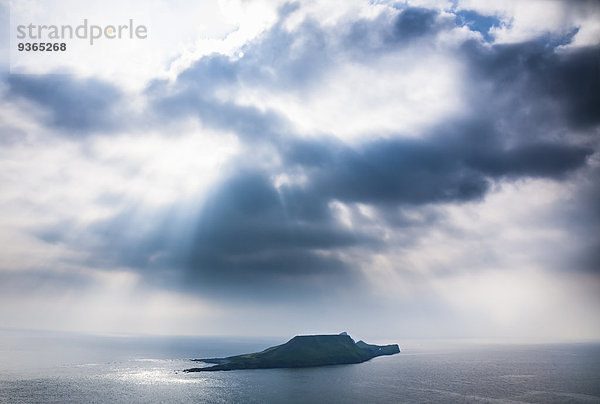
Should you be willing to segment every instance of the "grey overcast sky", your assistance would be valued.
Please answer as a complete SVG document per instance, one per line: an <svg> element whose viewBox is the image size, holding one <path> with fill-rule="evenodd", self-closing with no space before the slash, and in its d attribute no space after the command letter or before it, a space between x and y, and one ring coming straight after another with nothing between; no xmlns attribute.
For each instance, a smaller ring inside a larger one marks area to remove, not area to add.
<svg viewBox="0 0 600 404"><path fill-rule="evenodd" d="M348 1L229 1L180 2L163 13L158 2L144 9L149 35L160 29L171 35L154 37L156 49L144 49L144 63L128 63L134 57L105 58L69 60L69 74L55 74L55 67L38 63L34 75L10 71L8 29L2 34L3 66L0 86L0 327L111 333L266 335L347 331L365 338L485 338L536 341L600 339L600 3L593 1ZM20 14L36 11L43 1L15 2ZM9 5L3 1L0 17L8 28ZM107 2L103 13L117 12L120 5ZM93 20L96 9L90 6L85 17ZM136 18L136 7L126 11Z"/></svg>

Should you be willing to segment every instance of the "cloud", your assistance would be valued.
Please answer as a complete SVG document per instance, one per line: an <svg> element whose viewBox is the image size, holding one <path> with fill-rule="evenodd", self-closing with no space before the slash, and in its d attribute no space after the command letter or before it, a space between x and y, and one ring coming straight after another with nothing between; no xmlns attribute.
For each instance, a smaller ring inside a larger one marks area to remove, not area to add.
<svg viewBox="0 0 600 404"><path fill-rule="evenodd" d="M589 46L597 45L600 26L597 21L600 10L598 3L592 0L562 1L551 1L535 0L524 2L516 0L508 0L492 2L486 2L474 0L461 0L456 3L456 11L473 11L484 16L493 16L500 20L500 24L494 24L488 31L494 38L494 43L518 43L527 42L543 36L560 37L576 29L578 30L573 41L575 46Z"/></svg>
<svg viewBox="0 0 600 404"><path fill-rule="evenodd" d="M598 47L586 47L563 51L539 41L507 45L496 45L489 48L472 41L465 43L463 50L470 63L469 67L472 73L493 87L493 93L497 98L502 99L501 95L508 94L503 98L511 105L503 105L501 110L497 111L495 120L506 111L515 118L530 122L537 125L549 122L553 125L567 126L573 129L591 129L600 122L600 82L597 76L598 63L597 61ZM533 120L531 114L539 114ZM492 98L491 105L497 106Z"/></svg>
<svg viewBox="0 0 600 404"><path fill-rule="evenodd" d="M280 21L258 38L241 48L243 56L208 55L201 58L179 75L174 83L154 82L148 90L155 111L160 114L199 117L210 124L222 128L226 124L243 136L277 137L281 133L292 132L308 134L329 133L345 138L363 135L366 130L379 133L412 128L425 125L427 120L418 112L424 109L429 113L429 121L457 111L460 104L456 82L456 63L435 51L428 43L424 43L425 53L407 37L416 39L452 28L448 23L453 19L440 18L437 13L408 8L403 10L387 9L377 15L354 20L344 20L335 26L323 26L315 19L307 18L290 29L286 23L298 10L282 14ZM421 32L412 32L410 27L426 23ZM424 70L424 61L431 66Z"/></svg>
<svg viewBox="0 0 600 404"><path fill-rule="evenodd" d="M361 278L360 263L349 258L359 249L367 256L387 247L385 232L371 230L378 226L357 210L360 203L389 219L388 228L412 223L414 238L435 224L435 219L416 222L402 217L403 209L484 201L497 184L529 178L540 178L560 181L584 166L595 150L590 146L547 134L545 125L536 127L518 110L523 109L546 113L548 108L559 108L558 121L562 128L596 123L586 111L596 95L582 95L581 82L591 78L593 48L560 54L543 44L489 45L470 40L455 49L472 75L474 88L487 87L493 92L467 92L470 110L463 118L438 122L416 134L396 132L350 144L322 134L308 138L299 137L285 111L238 103L236 88L252 87L272 92L307 94L329 81L328 71L340 72L340 61L365 64L374 63L373 55L405 52L412 40L426 40L435 43L437 33L454 29L439 12L416 8L402 8L376 17L342 24L342 28L326 28L310 18L289 31L284 24L292 9L268 32L244 48L245 55L240 58L214 54L203 57L179 75L175 82L155 81L146 89L153 121L165 126L170 121L192 117L215 129L236 134L244 141L244 147L223 178L195 205L188 201L165 207L155 207L137 212L128 207L116 215L81 229L62 222L39 233L46 240L74 245L90 254L85 264L104 268L127 267L173 287L197 288L201 294L213 290L256 288L246 293L259 297L271 289L315 291L331 281L352 283ZM50 84L33 80L11 83L12 93L23 94L52 110L43 90ZM78 105L88 126L94 128L92 110L110 109L109 97ZM61 98L74 102L72 92L84 92L100 84L93 82L64 82ZM356 41L358 31L371 33L370 41ZM549 107L537 100L552 95L556 101ZM544 85L548 80L561 82L555 86ZM578 116L570 107L579 102ZM264 154L271 156L269 161L260 161ZM154 218L146 224L143 217ZM506 118L516 114L514 122ZM351 226L357 220L362 227Z"/></svg>
<svg viewBox="0 0 600 404"><path fill-rule="evenodd" d="M529 178L541 178L561 181L585 165L594 151L593 145L569 140L557 135L557 131L595 124L584 111L595 103L583 93L576 75L597 85L592 75L594 48L561 54L541 42L488 46L471 40L456 49L457 54L465 56L464 63L471 76L473 92L467 90L469 111L463 119L447 120L414 136L399 132L349 145L323 135L307 139L299 138L293 130L297 125L283 107L275 115L270 108L255 109L245 106L252 115L232 113L232 119L215 119L221 114L205 104L211 102L221 107L235 105L235 97L224 103L220 97L232 87L251 87L273 92L297 93L301 97L330 82L328 71L342 72L339 61L349 56L352 63L374 64L377 59L374 55L405 52L411 41L431 35L428 40L435 43L437 31L452 29L437 11L408 8L389 14L383 13L371 20L364 19L329 29L309 20L288 32L281 23L245 48L243 58L234 59L217 56L204 57L180 76L172 89L175 94L161 100L160 92L154 93L160 110L181 103L205 120L254 141L259 133L279 157L279 162L258 176L233 175L215 196L213 208L202 209L197 219L199 228L189 247L192 252L189 263L199 282L219 278L225 280L254 278L276 283L278 278L336 274L350 278L356 275L356 265L351 265L338 258L359 246L373 253L387 244L383 238L342 226L331 204L339 202L352 211L357 204L364 204L390 217L397 217L398 208L482 201L497 184ZM554 110L552 125L559 124L550 132L543 120L527 118L522 111L533 111L540 116ZM268 176L292 178L277 188ZM235 117L243 117L251 129L240 128ZM433 225L428 221L411 233L416 235ZM315 261L315 251L328 253L327 260L321 257ZM336 232L327 232L315 223L326 224ZM247 141L248 152L252 154L259 149ZM187 101L200 93L203 101ZM573 114L575 109L585 116L583 121ZM491 92L478 92L479 87L492 88ZM551 96L554 101L548 105L542 100Z"/></svg>
<svg viewBox="0 0 600 404"><path fill-rule="evenodd" d="M395 226L415 238L436 224L436 220L415 221L403 217L401 208L482 201L494 183L532 177L558 179L585 165L591 150L575 146L545 143L530 144L512 149L502 149L498 143L475 143L473 134L478 128L458 127L466 132L455 138L446 134L425 139L398 139L370 143L359 151L338 142L300 141L288 143L281 168L290 179L296 171L304 174L304 180L278 184L272 171L263 171L240 166L210 192L206 200L195 206L178 204L141 213L126 209L118 215L82 228L59 223L39 233L45 240L62 243L89 253L84 265L105 268L130 268L145 276L150 283L202 294L220 293L260 299L292 299L309 294L327 294L328 285L357 285L364 276L358 266L371 255L389 246L385 234L370 229L376 226L372 219L353 208L363 203L389 217L384 226L390 230ZM351 207L348 224L339 215L336 203ZM352 259L358 249L363 252L361 260Z"/></svg>
<svg viewBox="0 0 600 404"><path fill-rule="evenodd" d="M216 187L200 209L185 205L171 206L142 214L127 209L117 215L82 228L74 224L62 222L40 228L37 236L49 242L63 244L88 252L84 265L99 268L130 268L145 276L150 284L158 283L166 287L186 290L193 293L234 295L233 290L245 298L248 294L258 299L267 292L269 297L286 295L293 291L306 293L325 292L329 283L348 284L353 282L352 267L344 257L344 249L370 243L369 235L348 232L336 221L322 201L311 201L308 196L295 197L292 190L277 189L266 172L242 171L236 173ZM149 224L142 221L148 216L155 218Z"/></svg>
<svg viewBox="0 0 600 404"><path fill-rule="evenodd" d="M456 24L462 26L467 25L469 29L480 33L487 42L493 42L493 37L490 32L494 27L500 25L500 21L496 16L483 15L471 10L460 10L456 12Z"/></svg>
<svg viewBox="0 0 600 404"><path fill-rule="evenodd" d="M550 257L548 265L567 273L578 271L583 273L600 274L600 258L598 253L600 246L600 240L598 236L600 229L600 192L599 169L596 160L594 164L579 172L577 177L578 181L571 185L570 193L550 212L544 218L547 222L554 223L559 227L568 231L572 242L562 244L559 248L554 249Z"/></svg>
<svg viewBox="0 0 600 404"><path fill-rule="evenodd" d="M179 117L183 119L191 115L200 118L202 123L210 127L225 131L231 131L245 140L255 141L267 138L276 138L286 129L286 121L276 113L270 111L264 112L255 107L239 105L231 102L221 102L210 97L203 96L201 92L189 89L175 95L160 99L154 106L157 115L162 118L168 118Z"/></svg>
<svg viewBox="0 0 600 404"><path fill-rule="evenodd" d="M423 8L407 8L402 11L397 18L395 24L395 28L398 40L406 41L418 37L422 36L430 31L430 27L434 24L435 18L438 13L435 11Z"/></svg>
<svg viewBox="0 0 600 404"><path fill-rule="evenodd" d="M120 90L109 83L94 79L79 79L66 75L19 75L11 74L6 78L7 90L5 96L8 100L26 101L41 109L45 115L43 119L46 124L60 130L65 134L72 135L82 135L98 131L108 131L122 127L124 123L119 111L122 94Z"/></svg>
<svg viewBox="0 0 600 404"><path fill-rule="evenodd" d="M541 143L504 150L494 143L494 133L483 133L483 138L493 143L478 143L472 134L468 132L459 137L445 136L435 137L425 140L399 140L374 142L364 146L360 152L346 147L333 152L329 145L315 154L326 154L322 161L327 162L314 170L308 177L315 179L309 186L315 187L317 195L350 202L399 204L408 203L424 204L439 202L465 201L482 198L488 189L490 179L529 177L562 177L567 171L582 167L592 150L575 146ZM459 130L468 130L473 128L459 128Z"/></svg>
<svg viewBox="0 0 600 404"><path fill-rule="evenodd" d="M24 275L18 288L51 282L67 290L68 276L41 277L33 264L51 256L48 266L67 273L75 267L116 280L122 273L127 285L223 302L254 302L258 308L280 304L310 318L317 303L341 297L334 312L349 320L340 302L365 301L365 307L393 316L400 306L404 317L426 315L441 321L468 311L463 323L476 331L478 324L467 307L475 307L488 295L469 288L472 279L486 291L500 281L507 287L525 273L527 281L514 296L535 313L540 312L527 293L545 273L555 286L566 271L581 279L595 278L597 271L597 180L600 81L597 76L597 46L572 46L578 34L570 23L548 35L544 30L523 40L501 41L492 27L504 26L505 15L477 8L443 6L434 9L376 4L354 14L338 9L334 16L319 15L320 6L301 3L280 8L278 20L236 48L187 60L172 81L158 77L134 97L110 82L62 76L6 76L5 103L33 105L51 143L32 135L26 145L6 139L0 167L8 187L0 203L15 221L5 220L12 234L21 234L19 251L6 254L2 262L16 262L31 245L35 259L21 265ZM501 291L480 305L502 321L518 316L518 303L503 311ZM135 114L123 106L141 100ZM31 200L34 209L18 202L17 197ZM35 168L24 162L45 157ZM551 293L531 293L548 301ZM12 131L9 120L0 134ZM360 322L372 317L362 311Z"/></svg>

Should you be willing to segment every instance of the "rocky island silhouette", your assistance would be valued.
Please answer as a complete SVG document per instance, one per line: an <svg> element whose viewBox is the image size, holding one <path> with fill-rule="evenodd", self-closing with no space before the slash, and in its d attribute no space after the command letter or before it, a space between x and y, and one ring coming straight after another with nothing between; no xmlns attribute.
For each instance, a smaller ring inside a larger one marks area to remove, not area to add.
<svg viewBox="0 0 600 404"><path fill-rule="evenodd" d="M378 356L398 354L400 350L397 344L387 345L376 345L368 344L362 341L355 342L346 332L336 335L302 335L294 337L286 343L268 348L260 352L220 358L193 359L193 361L213 364L213 366L199 367L183 370L188 372L220 371L246 369L289 368L309 367L333 365L362 363Z"/></svg>

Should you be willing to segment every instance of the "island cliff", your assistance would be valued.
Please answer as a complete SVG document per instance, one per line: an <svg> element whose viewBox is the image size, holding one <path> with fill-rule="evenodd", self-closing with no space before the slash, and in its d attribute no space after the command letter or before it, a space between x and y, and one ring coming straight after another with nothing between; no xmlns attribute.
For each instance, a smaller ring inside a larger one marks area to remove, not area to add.
<svg viewBox="0 0 600 404"><path fill-rule="evenodd" d="M362 341L355 343L353 339L345 333L337 335L316 335L296 336L284 344L268 348L261 352L253 353L222 358L194 359L193 361L215 364L212 366L186 369L185 372L215 371L225 370L306 367L345 364L361 363L378 356L396 354L400 352L397 344L380 346L368 344Z"/></svg>

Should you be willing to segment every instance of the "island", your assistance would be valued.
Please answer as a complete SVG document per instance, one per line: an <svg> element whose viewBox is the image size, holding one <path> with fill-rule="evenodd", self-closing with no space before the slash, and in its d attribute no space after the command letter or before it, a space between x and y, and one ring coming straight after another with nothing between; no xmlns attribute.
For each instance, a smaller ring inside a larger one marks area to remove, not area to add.
<svg viewBox="0 0 600 404"><path fill-rule="evenodd" d="M184 370L186 372L224 371L230 370L251 369L286 368L292 368L361 363L382 355L393 355L401 352L397 344L379 346L366 343L362 341L356 342L345 332L337 335L306 335L296 336L284 344L271 347L259 352L221 358L193 359L193 361L213 364L213 366L197 367Z"/></svg>

